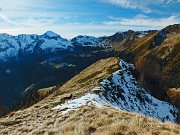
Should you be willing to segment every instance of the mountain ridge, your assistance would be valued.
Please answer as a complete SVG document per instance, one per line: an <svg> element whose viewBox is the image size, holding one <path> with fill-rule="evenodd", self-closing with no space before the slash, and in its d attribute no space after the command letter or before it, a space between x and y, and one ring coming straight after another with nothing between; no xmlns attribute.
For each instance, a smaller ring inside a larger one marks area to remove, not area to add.
<svg viewBox="0 0 180 135"><path fill-rule="evenodd" d="M21 52L25 54L28 53L33 53L34 50L35 52L35 48L40 48L45 51L46 49L46 52L49 48L49 51L55 51L55 49L72 49L73 47L73 45L69 43L66 39L62 38L61 36L50 31L48 31L42 35L30 34L32 35L21 34L17 36L13 36L6 34L1 34L0 37L0 53L1 59L11 57L18 57L18 54L21 49Z"/></svg>
<svg viewBox="0 0 180 135"><path fill-rule="evenodd" d="M22 34L15 36L10 35L5 33L4 34L0 34L0 53L1 59L11 57L18 57L18 55L19 51L20 51L25 54L28 53L32 53L38 49L36 48L39 48L46 52L46 51L50 51L52 52L58 50L56 49L64 50L69 49L67 50L73 51L74 49L74 45L87 46L101 47L105 47L107 45L106 44L101 42L98 38L91 36L84 36L80 35L76 37L72 38L69 42L67 39L63 38L58 34L55 33L51 31L47 31L47 32L41 35L33 34Z"/></svg>
<svg viewBox="0 0 180 135"><path fill-rule="evenodd" d="M174 135L180 133L179 127L180 126L169 122L162 123L152 118L146 118L145 116L115 108L108 104L106 104L98 98L98 92L101 96L105 91L97 88L101 83L105 81L110 80L111 75L117 75L123 77L123 75L119 73L114 73L115 71L120 70L124 70L125 77L126 67L125 65L119 65L120 60L116 57L111 57L113 58L103 59L93 64L71 79L61 87L58 89L57 93L52 94L46 98L26 109L17 111L5 116L2 118L0 118L0 133L5 134L71 134L113 134L145 134L149 133L154 134L170 134ZM74 99L68 103L64 103L63 98L67 97L71 92ZM86 93L91 93L91 97L89 94L83 95ZM121 61L124 64L129 65ZM111 86L113 87L113 83Z"/></svg>

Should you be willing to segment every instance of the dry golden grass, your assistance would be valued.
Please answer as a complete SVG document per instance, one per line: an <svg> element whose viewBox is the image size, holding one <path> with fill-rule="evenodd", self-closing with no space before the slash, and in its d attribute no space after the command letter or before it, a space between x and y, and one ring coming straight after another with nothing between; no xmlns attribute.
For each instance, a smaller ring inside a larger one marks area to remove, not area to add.
<svg viewBox="0 0 180 135"><path fill-rule="evenodd" d="M172 124L174 123L168 122L162 123L155 119L151 118L147 118L141 115L136 113L132 113L116 109L111 107L97 108L93 106L83 106L77 111L71 111L66 114L61 114L61 112L52 111L48 110L43 114L42 113L37 116L33 116L29 117L25 115L27 117L22 117L22 114L15 114L17 115L21 115L21 119L22 123L15 123L11 125L7 125L3 124L8 121L0 120L1 126L0 124L1 131L0 129L0 134L30 134L39 135L43 134L52 135L91 135L89 134L96 135L176 135L180 134L180 125ZM24 109L23 113L27 113L29 111ZM47 115L48 113L51 117L43 117L43 115L48 116ZM38 109L42 111L42 107ZM11 117L6 118L11 120ZM35 117L35 119L32 118Z"/></svg>
<svg viewBox="0 0 180 135"><path fill-rule="evenodd" d="M167 135L165 134L173 135L180 134L180 130L177 128L180 126L171 123L169 122L165 123L161 123L154 119L150 118L148 119L138 114L125 112L124 111L120 111L108 109L100 109L88 107L89 110L84 111L84 109L79 110L77 113L79 113L78 117L81 117L78 121L74 121L74 117L77 117L77 115L78 114L71 116L71 117L68 123L62 126L64 126L69 129L70 130L66 130L65 134L84 134L105 135L116 135L123 134L121 135L128 134L126 135L133 134L139 134L143 135L152 134L158 134ZM69 128L70 124L74 128Z"/></svg>
<svg viewBox="0 0 180 135"><path fill-rule="evenodd" d="M47 93L52 90L55 86L53 87L51 87L40 89L37 91L39 95L39 96L44 97L46 97Z"/></svg>
<svg viewBox="0 0 180 135"><path fill-rule="evenodd" d="M58 93L59 95L68 93L66 94L72 93L76 96L80 96L86 92L90 91L90 90L96 86L100 85L99 82L103 79L110 75L112 73L116 71L120 68L119 65L119 59L115 57L110 57L112 58L104 59L100 60L87 68L74 77L70 80L64 85L59 89Z"/></svg>

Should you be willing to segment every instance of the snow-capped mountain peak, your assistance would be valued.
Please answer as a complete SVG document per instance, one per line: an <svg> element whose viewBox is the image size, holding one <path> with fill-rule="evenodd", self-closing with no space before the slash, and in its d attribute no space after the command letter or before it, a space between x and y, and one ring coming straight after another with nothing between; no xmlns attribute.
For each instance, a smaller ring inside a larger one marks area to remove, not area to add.
<svg viewBox="0 0 180 135"><path fill-rule="evenodd" d="M47 31L46 34L47 35L51 37L56 36L57 36L57 34L51 31Z"/></svg>
<svg viewBox="0 0 180 135"><path fill-rule="evenodd" d="M35 47L37 49L39 48L46 53L47 52L52 52L56 50L68 50L73 51L75 46L78 45L82 46L101 47L106 47L107 45L99 40L100 39L92 36L78 36L69 41L67 39L63 38L58 34L57 34L52 31L48 31L42 35L30 34L31 35L25 34L21 34L17 36L7 35L9 34L0 34L0 59L2 59L12 57L16 57L16 59L19 55L19 52L21 52L21 54L28 54L33 53Z"/></svg>
<svg viewBox="0 0 180 135"><path fill-rule="evenodd" d="M70 42L74 45L83 46L89 46L102 47L106 46L106 44L102 42L97 38L92 36L82 35L80 35L76 37L70 40L72 41Z"/></svg>
<svg viewBox="0 0 180 135"><path fill-rule="evenodd" d="M13 57L18 57L19 52L21 52L24 54L34 53L33 52L35 47L36 48L40 48L46 52L48 51L52 52L58 49L59 50L63 50L67 49L69 50L73 50L74 47L67 39L63 38L59 35L51 31L47 31L45 34L41 35L32 34L30 35L25 34L21 34L17 36L13 36L6 34L0 34L0 59L8 58Z"/></svg>
<svg viewBox="0 0 180 135"><path fill-rule="evenodd" d="M52 31L48 31L42 35L41 36L41 37L46 38L57 38L55 39L59 38L63 38L61 36L57 34Z"/></svg>

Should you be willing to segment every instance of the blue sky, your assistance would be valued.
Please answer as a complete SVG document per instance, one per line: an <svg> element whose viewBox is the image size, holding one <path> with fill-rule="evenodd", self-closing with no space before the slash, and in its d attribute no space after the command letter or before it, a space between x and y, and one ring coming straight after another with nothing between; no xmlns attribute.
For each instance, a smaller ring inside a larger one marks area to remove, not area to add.
<svg viewBox="0 0 180 135"><path fill-rule="evenodd" d="M85 35L98 36L111 35L118 31L135 30L139 30L160 29L166 26L171 24L180 23L180 0L17 0L19 1L11 0L0 0L0 33L8 33L13 35L24 34L42 34L49 30L53 31L59 34L65 38L70 38L74 37L78 35Z"/></svg>

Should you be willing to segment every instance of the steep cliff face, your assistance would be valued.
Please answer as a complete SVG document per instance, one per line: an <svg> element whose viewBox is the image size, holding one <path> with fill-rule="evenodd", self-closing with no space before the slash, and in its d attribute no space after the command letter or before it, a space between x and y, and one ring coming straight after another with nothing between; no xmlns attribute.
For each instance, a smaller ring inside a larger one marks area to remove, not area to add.
<svg viewBox="0 0 180 135"><path fill-rule="evenodd" d="M101 39L106 42L116 50L118 50L117 56L128 61L129 62L133 62L137 68L139 72L138 79L139 84L141 87L148 88L150 93L157 98L161 100L170 101L169 97L167 94L168 88L175 88L180 86L180 29L180 24L174 24L162 29L163 30L155 31L139 32L129 31L126 33L117 33L109 37Z"/></svg>
<svg viewBox="0 0 180 135"><path fill-rule="evenodd" d="M127 111L140 113L148 117L153 117L162 121L176 121L177 119L178 109L172 105L167 102L164 102L159 100L155 98L146 91L149 91L139 87L138 84L131 71L135 70L135 69L134 65L126 63L125 61L121 60L120 61L120 70L119 70L115 72L110 76L106 79L101 82L102 86L101 88L102 90L101 96L108 102L115 106Z"/></svg>
<svg viewBox="0 0 180 135"><path fill-rule="evenodd" d="M145 79L148 82L144 85L148 85L150 87L152 87L151 90L153 94L157 93L156 91L161 89L165 91L166 91L170 88L174 88L179 87L180 81L180 73L179 75L180 67L180 38L179 25L172 25L174 26L169 26L163 29L157 33L146 42L143 43L139 48L137 47L136 49L132 50L134 54L138 53L137 54L135 62L137 68L142 72L141 77ZM140 53L142 51L147 53L142 54ZM147 46L146 48L141 46ZM153 45L154 47L151 46ZM150 48L147 47L149 46Z"/></svg>

